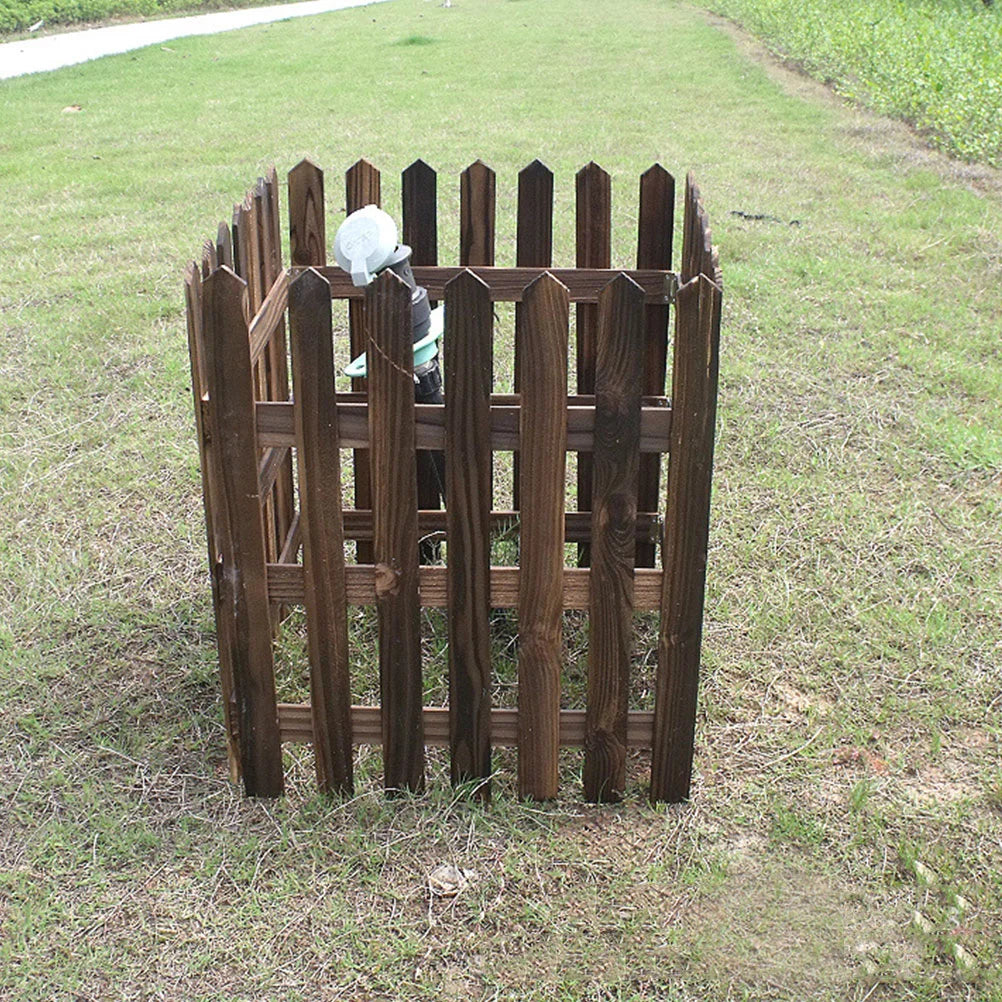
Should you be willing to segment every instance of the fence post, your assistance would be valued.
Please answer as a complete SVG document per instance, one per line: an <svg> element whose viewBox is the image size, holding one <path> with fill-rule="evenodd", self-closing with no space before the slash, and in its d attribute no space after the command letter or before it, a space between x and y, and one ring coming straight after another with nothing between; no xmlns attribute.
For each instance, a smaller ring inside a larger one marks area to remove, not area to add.
<svg viewBox="0 0 1002 1002"><path fill-rule="evenodd" d="M289 288L289 318L293 371L296 438L298 456L304 584L310 666L313 739L318 785L323 792L352 792L352 733L341 494L339 435L332 351L331 301L329 284L313 269L302 273Z"/></svg>
<svg viewBox="0 0 1002 1002"><path fill-rule="evenodd" d="M326 266L326 239L324 197L324 172L308 159L304 159L288 173L289 224L290 240L290 263L294 266Z"/></svg>
<svg viewBox="0 0 1002 1002"><path fill-rule="evenodd" d="M493 315L488 286L470 271L464 271L446 285L445 375L450 391L446 398L447 512L448 562L449 696L451 767L453 784L480 779L477 796L489 800L491 764L490 703L490 542L491 478L490 403L492 384Z"/></svg>
<svg viewBox="0 0 1002 1002"><path fill-rule="evenodd" d="M273 797L283 793L283 774L274 677L270 611L266 583L266 561L259 481L253 382L247 324L244 311L246 284L228 269L220 268L203 282L202 325L205 339L209 426L215 454L214 480L219 494L218 523L221 556L220 615L232 621L226 631L239 726L243 778L247 795Z"/></svg>
<svg viewBox="0 0 1002 1002"><path fill-rule="evenodd" d="M672 389L673 413L663 560L663 583L652 759L651 800L675 802L687 799L690 792L704 602L719 356L721 289L701 273L678 291Z"/></svg>
<svg viewBox="0 0 1002 1002"><path fill-rule="evenodd" d="M384 785L389 790L422 791L424 783L423 701L420 636L420 598L418 588L418 536L413 367L410 288L389 269L366 288L365 308L368 329L369 417L373 498L375 585L378 620L384 768Z"/></svg>
<svg viewBox="0 0 1002 1002"><path fill-rule="evenodd" d="M521 399L519 439L520 448L521 566L519 577L518 726L518 795L539 800L554 798L558 790L559 721L562 613L563 609L564 484L567 431L567 373L569 294L566 287L547 272L530 284L523 293L523 307L516 335L519 346Z"/></svg>
<svg viewBox="0 0 1002 1002"><path fill-rule="evenodd" d="M636 541L637 481L640 453L640 419L644 325L644 295L639 286L622 273L600 292L596 353L596 406L595 413L590 588L589 669L583 781L587 801L618 801L625 787L630 658L633 633L633 600Z"/></svg>

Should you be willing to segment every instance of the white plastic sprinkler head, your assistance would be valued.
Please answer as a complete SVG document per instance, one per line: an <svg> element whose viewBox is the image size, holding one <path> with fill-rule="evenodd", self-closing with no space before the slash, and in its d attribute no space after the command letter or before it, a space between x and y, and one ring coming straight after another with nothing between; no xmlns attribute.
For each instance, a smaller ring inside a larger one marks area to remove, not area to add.
<svg viewBox="0 0 1002 1002"><path fill-rule="evenodd" d="M338 266L350 273L354 285L360 287L368 285L375 274L390 262L397 247L398 235L396 225L392 217L374 205L370 204L348 216L338 229L334 241L334 251Z"/></svg>

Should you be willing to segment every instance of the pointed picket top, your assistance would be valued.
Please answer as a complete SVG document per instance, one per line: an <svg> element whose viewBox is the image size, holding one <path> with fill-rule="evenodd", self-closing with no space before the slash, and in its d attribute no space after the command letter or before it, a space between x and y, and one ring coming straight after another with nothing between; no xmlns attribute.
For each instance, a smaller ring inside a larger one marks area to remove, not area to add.
<svg viewBox="0 0 1002 1002"><path fill-rule="evenodd" d="M326 264L326 240L324 200L324 175L322 170L308 159L302 159L288 174L289 223L290 233L290 261L293 266L322 266Z"/></svg>
<svg viewBox="0 0 1002 1002"><path fill-rule="evenodd" d="M655 163L641 175L639 196L637 268L671 269L675 188L675 179L660 163Z"/></svg>
<svg viewBox="0 0 1002 1002"><path fill-rule="evenodd" d="M516 263L519 267L548 266L552 263L552 239L554 174L537 158L518 174L517 238Z"/></svg>
<svg viewBox="0 0 1002 1002"><path fill-rule="evenodd" d="M361 158L347 170L345 175L346 195L346 211L351 213L369 204L380 205L381 197L381 176L379 170L367 159Z"/></svg>
<svg viewBox="0 0 1002 1002"><path fill-rule="evenodd" d="M460 265L468 266L493 266L495 262L495 221L496 179L495 172L481 160L478 159L461 173Z"/></svg>
<svg viewBox="0 0 1002 1002"><path fill-rule="evenodd" d="M402 242L412 248L412 263L416 265L437 265L437 175L434 169L419 158L402 172Z"/></svg>

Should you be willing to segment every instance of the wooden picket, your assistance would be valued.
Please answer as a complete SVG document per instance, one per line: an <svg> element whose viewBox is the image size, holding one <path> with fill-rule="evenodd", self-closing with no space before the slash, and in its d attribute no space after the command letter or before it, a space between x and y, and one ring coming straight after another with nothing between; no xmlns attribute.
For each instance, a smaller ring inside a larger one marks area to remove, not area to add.
<svg viewBox="0 0 1002 1002"><path fill-rule="evenodd" d="M188 331L226 729L232 768L250 795L275 796L283 790L282 741L312 743L319 787L335 794L353 790L353 745L382 744L386 790L422 790L426 745L449 747L453 782L489 798L494 747L517 746L519 795L544 800L559 793L559 747L584 746L583 785L587 800L617 800L626 788L628 749L651 748L651 799L672 801L690 796L705 586L722 293L719 263L698 189L690 175L685 184L680 273L671 272L675 180L656 164L640 180L636 269L611 268L611 178L593 163L577 173L576 268L553 267L553 173L537 160L518 175L515 267L495 264L497 180L491 167L477 160L460 175L459 266L439 266L436 172L420 159L402 172L402 238L412 246L415 279L446 306L445 405L414 404L409 289L389 272L362 290L328 262L323 171L305 160L288 176L289 267L282 266L277 176L262 178L185 273ZM272 634L291 605L305 606L311 703L277 703ZM377 609L380 707L351 705L349 606ZM518 610L518 708L492 706L491 609ZM563 613L571 608L589 612L587 709L561 709ZM449 707L423 707L422 607L447 610ZM661 613L653 712L629 709L635 611ZM348 302L351 352L368 352L369 374L348 392L335 391L331 304L337 298ZM515 302L515 394L494 392L494 302ZM380 171L363 159L344 175L347 211L380 201ZM492 460L498 450L516 453L514 510L495 509ZM419 455L446 451L446 510L422 478ZM493 533L518 533L518 566L491 566ZM568 392L569 304L577 306L577 387ZM566 510L565 463L568 450L579 455L577 510ZM341 449L353 449L354 508L342 508ZM446 541L445 566L423 564L429 534ZM669 310L675 317L670 398L665 396ZM661 457L670 454L662 541ZM578 543L580 567L565 567L565 544Z"/></svg>

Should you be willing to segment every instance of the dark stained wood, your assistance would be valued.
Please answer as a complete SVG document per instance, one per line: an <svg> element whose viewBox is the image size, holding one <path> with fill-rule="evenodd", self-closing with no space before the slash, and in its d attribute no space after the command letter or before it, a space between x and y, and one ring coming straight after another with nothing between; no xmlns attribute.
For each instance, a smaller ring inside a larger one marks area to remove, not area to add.
<svg viewBox="0 0 1002 1002"><path fill-rule="evenodd" d="M361 159L346 171L345 182L346 209L349 214L370 204L380 206L381 194L380 172L367 160ZM355 450L353 457L354 495L356 508L370 508L372 503L370 456L367 450ZM350 302L349 307L349 339L352 359L366 350L365 302ZM368 543L358 543L357 558L360 563L372 563L373 551ZM367 382L365 378L352 379L352 390L365 391ZM336 270L351 282L350 278L340 268Z"/></svg>
<svg viewBox="0 0 1002 1002"><path fill-rule="evenodd" d="M481 266L469 266L473 272L489 286L492 301L521 302L524 288L547 271L568 288L571 301L577 303L597 303L600 290L622 271L644 289L646 302L665 305L671 302L677 284L675 274L662 270L634 270L543 268L500 268ZM442 299L445 284L457 276L464 268L452 266L415 266L414 273L417 283L427 288L431 298ZM354 287L349 276L338 267L329 266L317 269L330 284L333 298L359 300L364 297L364 290Z"/></svg>
<svg viewBox="0 0 1002 1002"><path fill-rule="evenodd" d="M353 539L372 539L372 511L349 510L343 513L345 535ZM591 512L565 512L565 542L576 542L589 539L591 531ZM447 533L447 513L443 511L420 509L418 513L419 536ZM659 541L661 537L661 514L637 512L636 539L644 541ZM490 511L489 518L492 531L501 532L508 530L517 534L520 515L515 510L502 511Z"/></svg>
<svg viewBox="0 0 1002 1002"><path fill-rule="evenodd" d="M268 564L268 584L271 601L289 604L304 603L304 588L302 566L294 564ZM589 610L591 597L590 570L578 568L564 568L558 593L560 603L564 609ZM373 566L348 564L345 571L348 604L354 606L370 606L376 603L377 574ZM515 567L491 567L490 572L491 608L518 608L521 571ZM422 566L419 571L419 588L422 605L427 608L447 608L447 568L440 566ZM634 604L637 611L655 611L661 608L662 571L653 569L639 569L635 571Z"/></svg>
<svg viewBox="0 0 1002 1002"><path fill-rule="evenodd" d="M226 266L234 270L233 248L232 237L232 230L226 223L220 222L218 228L216 243L216 255L219 266Z"/></svg>
<svg viewBox="0 0 1002 1002"><path fill-rule="evenodd" d="M369 337L366 345L370 386L372 437L371 447L377 612L378 616L381 701L383 709L384 784L387 789L422 790L425 781L421 709L422 705L416 468L414 428L414 395L410 289L389 269L368 286L365 303Z"/></svg>
<svg viewBox="0 0 1002 1002"><path fill-rule="evenodd" d="M288 272L282 271L275 280L259 310L253 317L249 326L249 334L252 362L258 362L282 326L287 302L289 279Z"/></svg>
<svg viewBox="0 0 1002 1002"><path fill-rule="evenodd" d="M191 379L199 453L209 569L214 612L217 625L217 646L219 661L220 681L230 774L233 782L239 781L241 764L240 757L239 720L234 696L231 654L233 646L230 634L230 619L222 615L219 578L221 562L220 548L214 521L214 513L219 506L218 493L214 486L212 445L208 425L204 340L202 326L202 307L201 284L198 268L193 262L185 272L185 296Z"/></svg>
<svg viewBox="0 0 1002 1002"><path fill-rule="evenodd" d="M626 780L626 724L629 694L629 672L633 627L633 581L636 539L636 497L639 457L641 384L643 374L644 310L642 289L622 274L600 296L596 352L596 402L591 541L591 585L587 727L583 776L585 798L591 802L620 800Z"/></svg>
<svg viewBox="0 0 1002 1002"><path fill-rule="evenodd" d="M496 184L494 171L478 159L462 172L460 181L461 195L460 224L460 266L494 266L495 244L495 208Z"/></svg>
<svg viewBox="0 0 1002 1002"><path fill-rule="evenodd" d="M637 263L638 269L658 268L667 270L671 268L675 188L674 178L659 164L653 164L640 178ZM669 307L652 304L645 308L645 339L644 394L664 394L666 377ZM652 511L659 503L661 457L645 455L640 460L638 483L638 507ZM638 541L636 556L637 566L654 567L656 558L656 545Z"/></svg>
<svg viewBox="0 0 1002 1002"><path fill-rule="evenodd" d="M289 290L289 321L293 371L303 552L303 573L309 649L314 748L318 787L325 792L350 793L353 789L347 615L341 503L340 456L332 352L331 300L328 285L315 271L306 271L298 277Z"/></svg>
<svg viewBox="0 0 1002 1002"><path fill-rule="evenodd" d="M435 266L438 262L437 231L437 176L435 171L422 160L418 159L402 172L402 242L412 248L411 265Z"/></svg>
<svg viewBox="0 0 1002 1002"><path fill-rule="evenodd" d="M305 158L288 173L288 185L290 242L290 263L294 266L322 266L327 264L327 254L323 171L309 160Z"/></svg>
<svg viewBox="0 0 1002 1002"><path fill-rule="evenodd" d="M279 704L279 715L283 742L308 743L312 741L312 728L310 708L307 704ZM380 708L375 706L353 706L351 715L356 744L379 745L382 739L382 724ZM495 746L512 747L517 746L518 712L515 708L494 708L491 712L491 727ZM444 747L449 745L449 716L447 708L426 707L422 710L426 745ZM585 740L585 710L561 710L559 740L561 747L583 746ZM653 712L634 711L629 714L627 722L627 742L630 748L646 749L650 747L653 722Z"/></svg>
<svg viewBox="0 0 1002 1002"><path fill-rule="evenodd" d="M432 266L437 265L437 177L434 170L419 158L402 173L402 242L412 248L411 263ZM419 451L417 457L418 499L419 507L428 509L440 507L443 488L437 463L441 459L426 451ZM427 562L438 558L440 549L434 544L421 543L422 559ZM431 301L432 309L438 304Z"/></svg>
<svg viewBox="0 0 1002 1002"><path fill-rule="evenodd" d="M479 797L489 799L491 767L490 712L490 531L491 483L490 406L492 374L493 312L486 285L468 270L446 286L445 378L449 391L445 404L448 514L448 578L451 777L454 784L482 779L476 790Z"/></svg>
<svg viewBox="0 0 1002 1002"><path fill-rule="evenodd" d="M705 587L719 355L721 290L702 274L678 290L672 388L675 405L666 515L662 614L659 635L654 740L652 754L651 801L677 802L688 798L690 792Z"/></svg>
<svg viewBox="0 0 1002 1002"><path fill-rule="evenodd" d="M222 568L219 576L221 617L230 617L232 632L224 639L232 645L229 653L238 715L244 785L248 796L280 796L284 785L277 716L261 503L259 494L252 375L244 307L246 285L227 268L220 268L203 283L202 312L210 436L217 451L214 480L218 491L217 524Z"/></svg>
<svg viewBox="0 0 1002 1002"><path fill-rule="evenodd" d="M516 332L520 362L521 408L520 434L522 458L520 492L522 508L519 595L519 644L518 667L519 732L518 782L520 796L543 800L557 795L561 650L561 588L563 572L564 493L569 298L566 288L546 273L525 290L520 326Z"/></svg>
<svg viewBox="0 0 1002 1002"><path fill-rule="evenodd" d="M517 232L516 237L516 266L521 267L535 267L548 268L552 263L553 200L554 182L553 173L537 158L518 174ZM519 509L519 487L520 457L517 452L513 458L513 508ZM517 343L515 349L515 392L519 391L518 376ZM516 304L515 309L517 329L522 304Z"/></svg>
<svg viewBox="0 0 1002 1002"><path fill-rule="evenodd" d="M263 446L294 445L293 413L290 405L282 403L259 403L256 410L259 441ZM566 409L567 445L568 451L591 450L593 443L594 413L594 397L571 398ZM495 398L507 401L491 405L491 445L493 450L519 450L519 406L512 397ZM650 397L641 412L641 452L667 452L673 412L663 399L661 406L649 406ZM338 403L339 417L343 448L363 448L370 444L366 404L353 401ZM417 447L423 449L440 449L444 447L445 415L443 405L415 405L415 430Z"/></svg>
<svg viewBox="0 0 1002 1002"><path fill-rule="evenodd" d="M576 177L576 264L578 268L611 268L611 180L609 175L592 161L579 171ZM582 394L594 394L595 380L596 335L598 316L598 305L579 304L577 308L576 329L576 351L577 393ZM592 493L592 459L589 453L581 452L577 458L578 510L590 510ZM589 566L589 548L587 544L579 544L579 566Z"/></svg>

